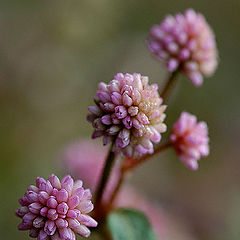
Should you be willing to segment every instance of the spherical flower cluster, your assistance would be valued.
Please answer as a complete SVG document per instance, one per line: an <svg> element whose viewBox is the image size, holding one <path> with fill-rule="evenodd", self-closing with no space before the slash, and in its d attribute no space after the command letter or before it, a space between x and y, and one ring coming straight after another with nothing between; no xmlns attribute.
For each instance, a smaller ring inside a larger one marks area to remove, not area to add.
<svg viewBox="0 0 240 240"><path fill-rule="evenodd" d="M217 66L217 52L214 34L207 22L202 14L198 13L191 9L189 9L183 14L177 14L174 16L168 15L161 24L153 26L150 31L150 36L147 42L152 53L165 63L169 71L174 71L178 69L185 73L185 74L195 86L200 86L203 81L203 76L211 76L214 72Z"/></svg>
<svg viewBox="0 0 240 240"><path fill-rule="evenodd" d="M22 223L18 226L19 230L30 230L29 237L36 238L39 240L76 240L75 233L77 233L85 237L90 236L90 231L88 227L97 227L97 222L87 214L93 210L93 205L91 201L92 196L90 190L82 188L82 181L78 180L74 182L74 181L70 175L66 175L61 182L53 173L47 180L38 177L36 180L36 186L30 185L25 195L19 201L22 206L16 211L16 215L22 219Z"/></svg>
<svg viewBox="0 0 240 240"><path fill-rule="evenodd" d="M173 127L172 132L170 136L170 140L174 146L176 152L185 166L192 170L198 170L198 160L203 156L207 156L209 153L209 147L208 128L206 122L197 122L197 117L186 112L182 112L180 117Z"/></svg>
<svg viewBox="0 0 240 240"><path fill-rule="evenodd" d="M104 145L113 142L114 144L113 148L115 152L120 152L129 157L136 157L147 153L151 153L154 151L152 142L156 143L160 142L161 134L166 131L166 126L163 122L165 116L164 112L167 106L162 105L162 101L157 91L158 88L156 84L149 85L148 81L148 77L142 76L136 73L132 74L126 74L118 73L109 84L101 83L95 97L96 106L91 106L88 108L91 113L87 118L92 124L95 130L92 136L94 138L102 136Z"/></svg>

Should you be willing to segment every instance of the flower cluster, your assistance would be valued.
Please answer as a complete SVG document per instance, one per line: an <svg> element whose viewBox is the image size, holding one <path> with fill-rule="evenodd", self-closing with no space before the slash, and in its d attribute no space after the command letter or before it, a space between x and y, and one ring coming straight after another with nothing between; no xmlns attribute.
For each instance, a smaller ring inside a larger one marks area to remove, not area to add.
<svg viewBox="0 0 240 240"><path fill-rule="evenodd" d="M148 81L148 77L135 73L133 74L126 74L118 73L110 83L106 84L102 82L99 85L99 89L96 94L95 98L96 106L91 106L88 108L91 113L87 118L92 124L95 130L92 136L94 138L103 136L103 143L106 144L113 142L114 143L113 150L116 152L120 152L129 157L134 157L148 153L153 153L153 143L159 143L161 139L161 133L166 132L166 126L163 122L165 116L164 112L167 106L162 105L162 101L157 91L159 87L155 84L149 85Z"/></svg>
<svg viewBox="0 0 240 240"><path fill-rule="evenodd" d="M203 122L197 122L197 117L186 112L182 112L181 116L175 124L174 124L170 138L170 140L173 144L175 149L181 160L185 166L192 170L197 170L198 166L198 161L201 156L207 156L209 153L209 148L208 141L209 143L207 123Z"/></svg>
<svg viewBox="0 0 240 240"><path fill-rule="evenodd" d="M161 134L165 132L167 128L164 122L166 106L162 104L164 100L159 96L157 84L149 84L149 78L137 73L129 74L117 73L109 83L100 83L94 98L96 105L88 107L89 113L86 119L93 124L94 131L91 138L103 137L103 145L111 144L111 151L117 154L121 153L126 156L125 161L113 161L113 154L109 154L109 158L105 160L106 152L101 148L88 142L77 142L64 149L62 157L68 170L78 177L85 180L93 192L96 192L96 204L100 207L94 216L104 220L112 206L119 207L133 206L142 210L149 218L158 236L163 235L160 226L159 215L157 209L151 206L130 188L126 188L117 196L123 178L126 173L125 165L128 161L132 164L128 170L134 167L153 156L154 150L153 143L159 143L161 139ZM25 194L19 201L21 205L15 214L23 220L18 226L19 230L29 230L29 236L41 240L76 240L75 232L86 238L90 235L89 227L95 227L99 224L88 214L93 210L91 190L83 188L83 184L81 180L74 181L70 175L66 175L61 181L53 174L46 180L40 177L36 178L36 185L30 185ZM204 76L211 76L217 67L217 52L214 34L203 16L190 8L183 14L177 14L173 16L167 16L161 24L152 27L148 41L150 51L165 63L170 72L182 71L194 85L198 86L202 84ZM183 112L173 127L168 142L157 147L155 153L158 153L169 146L173 147L180 159L186 167L192 170L198 170L198 159L209 154L209 146L208 129L205 122L197 122L196 116ZM144 157L139 160L139 157L148 154ZM98 184L100 191L96 191ZM172 74L169 83L175 74ZM170 85L166 84L167 91Z"/></svg>
<svg viewBox="0 0 240 240"><path fill-rule="evenodd" d="M19 202L22 206L16 211L16 215L22 219L22 223L18 226L19 230L30 230L29 237L36 238L39 240L76 240L75 233L77 233L85 237L90 236L90 231L88 227L97 227L97 222L87 214L93 210L93 205L91 201L92 196L90 190L82 188L82 181L78 180L74 182L71 176L67 174L61 181L52 173L47 180L38 177L36 180L36 186L30 185L24 197L20 198Z"/></svg>
<svg viewBox="0 0 240 240"><path fill-rule="evenodd" d="M150 31L148 42L149 47L152 53L165 63L169 71L174 71L178 69L185 73L188 78L194 85L199 86L203 83L203 76L209 76L213 74L217 66L217 52L214 34L202 14L198 13L191 9L189 9L183 14L177 14L174 16L168 15L161 24L153 26Z"/></svg>

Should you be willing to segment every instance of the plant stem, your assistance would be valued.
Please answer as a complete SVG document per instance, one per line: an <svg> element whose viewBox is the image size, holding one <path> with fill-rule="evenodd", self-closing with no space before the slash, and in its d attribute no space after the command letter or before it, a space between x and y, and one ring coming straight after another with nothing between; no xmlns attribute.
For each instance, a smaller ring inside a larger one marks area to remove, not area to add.
<svg viewBox="0 0 240 240"><path fill-rule="evenodd" d="M118 182L113 192L109 202L109 204L110 208L113 204L115 200L117 195L118 195L118 191L119 192L122 185L124 181L125 177L125 172L121 171L120 176L118 180Z"/></svg>
<svg viewBox="0 0 240 240"><path fill-rule="evenodd" d="M144 162L148 161L150 158L156 155L166 149L172 146L173 145L169 142L167 142L165 143L161 145L160 145L155 149L153 154L147 154L142 157L138 159L134 160L131 161L130 164L125 164L127 165L123 166L123 170L121 171L127 172L134 169L135 168L140 165Z"/></svg>
<svg viewBox="0 0 240 240"><path fill-rule="evenodd" d="M160 94L160 95L165 101L168 98L170 91L171 90L173 86L176 81L179 71L177 70L171 73L170 74L168 78L167 82Z"/></svg>
<svg viewBox="0 0 240 240"><path fill-rule="evenodd" d="M130 164L126 164L125 166L124 162L122 167L121 171L121 174L117 184L114 190L108 205L111 208L118 194L125 179L126 175L129 171L134 169L138 166L144 162L145 162L151 158L152 157L166 149L172 146L173 145L169 142L167 142L163 144L158 146L155 150L153 154L149 154L145 155L139 159L134 160L132 159L127 159L126 157L125 161L130 161Z"/></svg>
<svg viewBox="0 0 240 240"><path fill-rule="evenodd" d="M97 192L96 193L95 204L97 211L101 204L102 196L107 183L111 172L115 157L115 155L112 151L112 145L109 151L109 152L109 153L106 160L102 175L101 180L98 186Z"/></svg>

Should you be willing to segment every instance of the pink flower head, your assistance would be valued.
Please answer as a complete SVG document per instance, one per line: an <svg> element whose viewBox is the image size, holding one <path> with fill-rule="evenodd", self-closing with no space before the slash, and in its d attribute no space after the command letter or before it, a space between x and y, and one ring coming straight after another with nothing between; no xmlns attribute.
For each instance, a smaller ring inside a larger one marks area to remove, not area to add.
<svg viewBox="0 0 240 240"><path fill-rule="evenodd" d="M200 86L203 81L203 76L211 76L214 72L217 66L217 52L214 34L207 22L202 14L198 13L191 9L187 9L184 14L177 14L174 16L168 15L161 24L153 26L150 31L148 42L149 47L152 53L165 63L169 71L181 70L195 86Z"/></svg>
<svg viewBox="0 0 240 240"><path fill-rule="evenodd" d="M19 230L30 230L29 237L36 238L39 240L76 240L75 233L79 234L87 238L90 234L88 227L97 227L97 222L87 214L93 210L93 205L91 201L92 196L90 190L82 188L82 181L78 180L74 182L71 176L67 174L61 181L53 174L46 180L39 177L36 180L36 186L30 185L25 195L19 201L22 206L16 211L16 215L22 219L22 223L18 227Z"/></svg>
<svg viewBox="0 0 240 240"><path fill-rule="evenodd" d="M161 133L166 132L166 126L163 122L165 116L164 112L167 106L162 105L162 101L157 91L158 88L156 84L149 85L148 81L148 77L142 76L136 73L132 74L126 74L118 73L109 84L101 83L95 97L96 106L91 106L88 108L91 113L87 118L92 124L94 128L94 132L92 138L103 136L103 143L105 145L113 141L114 145L114 152L121 152L128 157L135 157L149 153L153 153L153 143L159 143L161 139Z"/></svg>
<svg viewBox="0 0 240 240"><path fill-rule="evenodd" d="M173 127L172 132L170 136L170 140L173 144L177 154L186 167L192 170L198 170L198 160L203 156L207 156L209 153L209 143L207 123L203 122L197 122L197 117L186 112L182 112L180 117Z"/></svg>

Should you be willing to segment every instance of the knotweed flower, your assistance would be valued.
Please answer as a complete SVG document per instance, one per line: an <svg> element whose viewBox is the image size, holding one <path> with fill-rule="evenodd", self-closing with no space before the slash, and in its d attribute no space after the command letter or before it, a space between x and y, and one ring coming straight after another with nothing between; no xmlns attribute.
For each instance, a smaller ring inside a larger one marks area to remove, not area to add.
<svg viewBox="0 0 240 240"><path fill-rule="evenodd" d="M92 196L90 190L82 188L82 181L78 180L74 182L71 176L67 174L61 181L53 174L46 180L39 177L36 180L36 186L30 185L25 195L19 201L22 206L16 211L16 215L22 219L22 223L18 227L19 230L30 230L29 237L36 238L39 240L76 240L75 233L79 234L85 237L90 236L90 231L88 227L97 227L97 222L87 214L93 210L93 205L91 201Z"/></svg>
<svg viewBox="0 0 240 240"><path fill-rule="evenodd" d="M115 152L120 152L129 157L135 157L149 153L153 153L153 142L156 143L160 142L161 134L166 131L166 126L163 122L165 116L164 112L167 106L162 105L162 100L157 92L158 86L155 84L149 85L148 81L148 77L142 76L136 73L132 74L126 74L118 73L109 84L101 83L99 84L99 88L95 96L96 106L91 106L88 108L91 113L87 118L92 124L95 130L92 136L93 139L102 136L104 145L113 142L114 146L113 148Z"/></svg>
<svg viewBox="0 0 240 240"><path fill-rule="evenodd" d="M174 16L169 15L158 25L153 26L150 31L148 42L149 47L152 53L165 63L168 70L170 71L181 70L195 86L199 86L202 84L204 75L205 77L211 76L214 72L217 66L217 52L214 34L207 22L202 14L198 13L191 9L187 9L184 14L177 14Z"/></svg>
<svg viewBox="0 0 240 240"><path fill-rule="evenodd" d="M170 136L170 140L173 144L176 151L180 159L184 164L187 167L192 170L198 170L198 160L203 156L207 156L209 153L209 143L207 123L203 122L197 122L197 117L186 112L182 112L179 119L174 125Z"/></svg>

